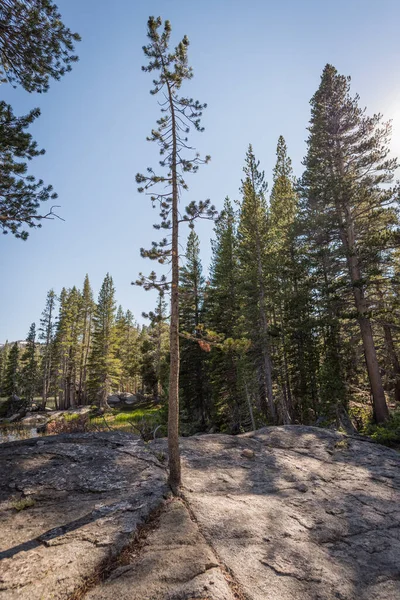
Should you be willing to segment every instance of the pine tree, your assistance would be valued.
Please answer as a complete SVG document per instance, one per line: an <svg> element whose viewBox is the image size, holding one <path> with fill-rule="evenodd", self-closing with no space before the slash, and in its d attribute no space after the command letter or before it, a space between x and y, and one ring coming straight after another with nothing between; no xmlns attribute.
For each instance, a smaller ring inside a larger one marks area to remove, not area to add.
<svg viewBox="0 0 400 600"><path fill-rule="evenodd" d="M42 313L40 332L40 338L43 342L42 361L43 380L42 401L42 407L45 408L50 389L51 371L52 373L53 345L56 322L55 324L56 296L55 292L51 289L47 294L45 310Z"/></svg>
<svg viewBox="0 0 400 600"><path fill-rule="evenodd" d="M122 355L124 351L125 334L127 329L127 325L124 312L122 307L123 306L119 305L116 312L115 321L116 347L116 357L120 360L122 368ZM123 370L121 367L120 378L118 388L119 391L125 392L124 375Z"/></svg>
<svg viewBox="0 0 400 600"><path fill-rule="evenodd" d="M209 156L203 161L188 144L187 134L192 126L198 131L203 131L200 122L202 112L205 106L190 98L180 96L180 90L183 83L193 77L192 69L188 64L187 52L189 41L186 35L172 52L170 46L171 24L165 20L163 32L159 33L162 23L161 18L150 17L148 21L148 32L149 44L143 48L145 55L149 60L148 65L141 68L148 73L157 72L157 78L153 80L152 95L163 94L161 108L163 115L157 122L158 128L152 130L149 140L159 143L161 157L160 166L167 169L167 175L158 175L150 167L146 175L137 174L136 178L140 192L146 191L154 186L161 185L163 191L151 193L152 204L159 202L161 222L156 228L171 230L171 242L166 237L159 243L153 242L152 249L148 251L142 250L142 256L157 260L161 263L170 262L171 268L170 361L168 434L169 456L169 480L173 493L177 495L181 482L181 473L179 443L179 274L179 224L183 221L191 223L198 217L212 217L215 211L208 201L197 203L191 202L186 209L186 214L180 219L179 200L183 191L187 190L186 175L197 171L200 164L209 161ZM139 282L147 288L164 285L166 281L165 275L158 284L155 274L151 274L150 278L142 278ZM183 157L186 150L187 158Z"/></svg>
<svg viewBox="0 0 400 600"><path fill-rule="evenodd" d="M197 429L205 430L209 409L207 405L207 386L205 368L205 354L201 347L203 320L202 314L204 298L204 280L200 258L200 241L193 229L189 234L184 264L180 270L180 320L181 334L184 338L181 342L180 371L180 395L187 420Z"/></svg>
<svg viewBox="0 0 400 600"><path fill-rule="evenodd" d="M15 237L26 240L29 234L26 228L41 228L41 220L54 218L52 206L47 213L40 213L39 209L42 202L49 200L55 200L57 197L51 185L45 186L42 180L37 180L31 175L27 175L27 161L44 154L44 150L39 150L36 143L27 129L40 114L39 108L32 110L28 115L21 117L16 117L13 113L11 106L2 101L0 105L0 227L3 234L12 233Z"/></svg>
<svg viewBox="0 0 400 600"><path fill-rule="evenodd" d="M80 333L82 301L82 297L78 289L74 286L68 293L66 302L65 323L64 325L66 334L64 341L64 347L66 362L65 385L65 399L67 407L76 407L76 393L78 385L78 378L80 358L79 354L80 350Z"/></svg>
<svg viewBox="0 0 400 600"><path fill-rule="evenodd" d="M7 340L6 342L0 350L0 397L3 397L4 395L5 376L10 348Z"/></svg>
<svg viewBox="0 0 400 600"><path fill-rule="evenodd" d="M7 360L5 367L4 379L3 386L3 395L6 397L10 397L14 395L18 395L19 391L19 368L20 352L19 347L16 341L11 347L8 353Z"/></svg>
<svg viewBox="0 0 400 600"><path fill-rule="evenodd" d="M115 323L116 312L115 299L115 292L112 277L107 273L102 285L99 295L93 321L92 349L89 359L89 368L90 378L89 385L93 399L98 400L102 409L108 408L107 399L113 388L118 382L121 368L120 361L116 356L118 347Z"/></svg>
<svg viewBox="0 0 400 600"><path fill-rule="evenodd" d="M245 427L252 408L245 405L246 389L249 397L253 394L252 386L249 381L251 377L242 366L242 352L244 336L244 322L240 302L240 282L236 216L231 201L226 197L223 210L220 214L215 226L215 238L212 242L212 260L210 272L210 281L205 293L205 320L207 328L221 338L219 343L212 344L210 353L207 360L207 373L210 383L212 402L210 409L213 423L218 429L238 433ZM243 372L243 387L240 383L239 371ZM255 420L250 414L251 425Z"/></svg>
<svg viewBox="0 0 400 600"><path fill-rule="evenodd" d="M157 354L157 347L154 338L151 334L148 327L144 327L140 339L140 350L141 358L140 365L141 387L142 394L155 396L156 398L158 391L158 377L156 360Z"/></svg>
<svg viewBox="0 0 400 600"><path fill-rule="evenodd" d="M63 287L58 298L59 308L59 313L57 317L55 334L52 346L52 354L53 358L51 374L51 387L53 390L56 408L61 409L66 408L65 391L66 361L66 348L67 328L67 307L66 307L68 292Z"/></svg>
<svg viewBox="0 0 400 600"><path fill-rule="evenodd" d="M28 335L26 339L26 346L21 358L20 385L25 401L31 404L33 401L38 386L39 376L36 337L36 326L33 322L30 327Z"/></svg>
<svg viewBox="0 0 400 600"><path fill-rule="evenodd" d="M50 78L59 79L69 70L77 58L74 54L74 43L80 40L79 35L70 31L63 23L56 5L50 0L0 0L0 82L10 82L14 85L20 84L27 92L42 92L48 90ZM40 203L58 198L51 185L45 186L41 179L37 180L31 175L27 175L27 164L22 160L29 160L44 153L44 150L38 150L37 145L26 130L40 114L38 107L24 117L15 117L11 106L2 101L0 105L0 227L3 233L11 232L18 238L26 240L29 234L26 228L40 228L44 219L52 219L56 216L52 205L47 212L40 212Z"/></svg>
<svg viewBox="0 0 400 600"><path fill-rule="evenodd" d="M280 403L283 423L290 423L294 415L294 402L289 361L290 347L290 339L288 319L288 307L295 292L295 287L293 279L297 266L295 260L294 233L294 225L298 210L298 201L294 186L294 179L290 159L287 154L287 148L284 138L280 136L278 142L276 155L277 159L273 175L273 185L270 198L269 219L268 251L267 264L270 294L273 305L273 324L275 331L276 362L278 366L279 379L282 392L282 398Z"/></svg>
<svg viewBox="0 0 400 600"><path fill-rule="evenodd" d="M95 304L93 299L93 295L88 275L86 275L84 281L83 289L81 297L81 313L80 336L80 340L79 375L79 379L77 392L78 404L86 404L88 401L87 380L88 372L88 361L91 347L92 329L93 317L95 309Z"/></svg>
<svg viewBox="0 0 400 600"><path fill-rule="evenodd" d="M6 368L4 383L4 394L6 397L10 397L14 395L18 395L19 391L19 353L20 355L19 347L16 341L11 347L8 357Z"/></svg>
<svg viewBox="0 0 400 600"><path fill-rule="evenodd" d="M302 257L301 249L305 242L299 236L299 201L291 164L284 138L279 136L276 153L277 159L273 174L273 185L270 198L267 267L267 278L269 294L273 305L272 314L274 333L274 361L277 366L277 378L282 397L279 403L283 423L298 420L305 423L316 419L310 412L317 406L317 386L318 358L315 343L315 332L313 326L311 292L311 284L307 266L307 258Z"/></svg>
<svg viewBox="0 0 400 600"><path fill-rule="evenodd" d="M121 383L119 387L124 391L132 392L136 393L138 389L138 381L140 360L139 353L139 330L134 320L133 314L127 309L123 319L124 327L122 332L122 336L119 341L120 344L118 356L121 362Z"/></svg>
<svg viewBox="0 0 400 600"><path fill-rule="evenodd" d="M270 334L269 330L266 281L266 251L268 240L268 221L265 195L267 188L263 172L259 170L259 163L255 158L252 148L250 144L246 157L244 171L246 177L242 184L241 190L243 197L240 213L240 220L238 230L239 243L238 248L242 283L243 307L247 322L248 335L252 342L252 353L258 373L260 406L265 416L275 424L277 417L273 389Z"/></svg>
<svg viewBox="0 0 400 600"><path fill-rule="evenodd" d="M164 299L164 294L161 290L158 295L158 300L155 310L148 313L143 313L143 317L150 320L150 325L144 328L141 337L141 370L142 382L145 390L156 398L160 399L162 395L166 395L168 386L168 382L169 332L166 313L166 303Z"/></svg>
<svg viewBox="0 0 400 600"><path fill-rule="evenodd" d="M139 372L139 335L138 328L134 321L133 314L129 310L125 313L119 305L116 316L116 322L117 352L116 356L119 360L121 364L120 379L118 389L125 392L137 391L137 379Z"/></svg>
<svg viewBox="0 0 400 600"><path fill-rule="evenodd" d="M82 296L75 286L69 290L63 289L60 294L59 301L60 307L54 342L54 375L56 391L58 398L58 408L65 409L76 405L76 393L78 385L80 338L80 321L82 302Z"/></svg>
<svg viewBox="0 0 400 600"><path fill-rule="evenodd" d="M304 173L300 187L301 195L299 232L299 254L307 272L313 300L309 317L315 320L315 338L318 343L318 358L319 364L317 376L318 384L318 397L312 407L308 406L301 410L302 422L319 418L326 424L336 421L337 413L348 409L349 393L344 383L346 354L345 349L344 322L343 317L349 310L349 293L344 278L344 263L342 254L335 232L335 221L333 213L325 210L324 196L310 195L308 188L303 184L307 181Z"/></svg>
<svg viewBox="0 0 400 600"><path fill-rule="evenodd" d="M48 90L50 77L58 80L67 72L71 70L71 65L78 60L74 53L74 43L80 40L80 35L71 32L63 23L56 5L50 0L1 0L0 5L1 24L0 33L0 81L21 85L27 92L44 92Z"/></svg>
<svg viewBox="0 0 400 600"><path fill-rule="evenodd" d="M397 220L392 205L397 190L387 187L392 182L397 161L389 158L388 142L391 130L389 124L382 124L381 115L367 116L358 105L359 97L350 97L350 79L338 74L334 67L327 65L322 74L320 87L311 101L312 110L309 130L308 151L304 164L306 168L303 180L307 197L320 199L324 217L330 220L332 232L347 267L347 279L352 289L356 316L360 329L373 400L376 422L383 422L389 416L379 368L370 315L370 297L371 281L370 276L371 256L379 261L379 254L383 256L387 247L391 244L393 233L397 226Z"/></svg>

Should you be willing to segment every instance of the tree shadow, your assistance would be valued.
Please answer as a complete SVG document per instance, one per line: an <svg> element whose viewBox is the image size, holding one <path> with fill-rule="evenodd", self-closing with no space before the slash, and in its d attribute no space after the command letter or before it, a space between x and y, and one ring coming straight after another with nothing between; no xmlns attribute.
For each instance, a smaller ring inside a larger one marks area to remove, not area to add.
<svg viewBox="0 0 400 600"><path fill-rule="evenodd" d="M0 516L2 533L0 547L2 589L11 590L19 586L18 598L29 597L34 584L44 594L58 587L70 590L79 586L109 558L118 554L155 507L159 505L167 491L165 469L137 436L119 432L103 432L105 433L67 434L0 444L0 457L2 477L0 487ZM25 510L16 510L26 499L30 500Z"/></svg>
<svg viewBox="0 0 400 600"><path fill-rule="evenodd" d="M400 597L400 455L393 450L327 430L297 426L265 429L241 436L203 435L182 440L185 494L205 536L222 560L255 598L279 597L283 599L344 600L391 600ZM60 586L76 588L106 560L120 552L152 509L159 505L167 490L165 470L155 456L166 452L166 439L156 440L147 446L136 436L118 432L67 434L0 445L3 477L0 488L2 531L3 586L14 580L21 586L18 597L29 597L32 581L44 591ZM11 507L10 496L32 498L36 504L20 513ZM57 583L61 571L62 583Z"/></svg>
<svg viewBox="0 0 400 600"><path fill-rule="evenodd" d="M186 441L183 453L186 467L184 472L188 498L208 538L222 558L243 580L256 589L255 597L267 597L272 585L278 598L361 599L400 598L400 455L393 450L331 431L301 426L286 426L266 429L241 436L213 436L213 441L199 437ZM254 450L254 459L243 455L243 449Z"/></svg>

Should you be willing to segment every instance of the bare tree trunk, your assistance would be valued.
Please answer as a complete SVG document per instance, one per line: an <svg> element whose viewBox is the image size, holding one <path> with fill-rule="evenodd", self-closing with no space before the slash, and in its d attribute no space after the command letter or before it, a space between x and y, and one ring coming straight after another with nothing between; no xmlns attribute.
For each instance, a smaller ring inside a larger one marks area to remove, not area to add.
<svg viewBox="0 0 400 600"><path fill-rule="evenodd" d="M90 316L88 325L88 308L86 305L83 321L83 330L82 349L79 372L78 402L80 404L86 403L84 397L83 387L86 380L86 370L87 356L88 352L90 331L91 315Z"/></svg>
<svg viewBox="0 0 400 600"><path fill-rule="evenodd" d="M48 394L49 392L49 382L51 370L51 358L50 356L46 356L45 360L44 375L43 387L42 398L42 409L43 411L46 407ZM46 349L46 354L48 351L48 346Z"/></svg>
<svg viewBox="0 0 400 600"><path fill-rule="evenodd" d="M52 302L49 309L49 313L47 325L46 338L44 368L43 390L42 395L42 407L43 411L46 408L47 398L49 391L49 382L51 374L51 354L50 349L51 339L53 307L53 302Z"/></svg>
<svg viewBox="0 0 400 600"><path fill-rule="evenodd" d="M273 422L276 423L276 410L274 400L272 384L272 367L268 334L268 326L266 314L265 299L265 294L261 261L261 254L259 246L259 240L257 240L257 257L259 281L259 295L260 299L259 303L260 307L260 322L262 337L262 349L263 365L268 405L268 413Z"/></svg>
<svg viewBox="0 0 400 600"><path fill-rule="evenodd" d="M389 413L381 378L372 331L370 320L367 314L367 304L365 296L355 234L354 219L350 209L351 203L344 192L342 197L335 198L337 216L339 221L341 238L346 254L348 268L352 285L355 304L358 314L357 319L359 323L363 345L366 364L373 398L374 416L377 423L381 423L387 420ZM338 169L341 179L346 178L340 145L336 143L339 156Z"/></svg>
<svg viewBox="0 0 400 600"><path fill-rule="evenodd" d="M156 392L157 398L161 398L161 330L162 326L161 315L161 295L160 297L160 306L159 308L160 312L159 316L160 320L157 327L157 344L156 361L157 369L156 367L157 375L157 387Z"/></svg>
<svg viewBox="0 0 400 600"><path fill-rule="evenodd" d="M345 223L342 222L342 239L347 255L347 262L353 287L353 292L355 304L358 314L357 318L359 323L364 350L365 359L372 392L375 419L377 423L382 423L389 417L389 413L383 387L375 348L370 320L367 314L367 305L362 284L362 277L356 247L354 230L354 226L349 208L345 205L344 209L345 215Z"/></svg>
<svg viewBox="0 0 400 600"><path fill-rule="evenodd" d="M252 431L255 431L256 428L251 400L248 390L248 388L246 380L245 379L244 383L246 398L248 406L251 421L252 427Z"/></svg>
<svg viewBox="0 0 400 600"><path fill-rule="evenodd" d="M102 387L100 391L100 396L99 400L100 408L102 411L111 409L108 403L108 397L110 390L110 384L107 378L107 376L103 382L103 383Z"/></svg>
<svg viewBox="0 0 400 600"><path fill-rule="evenodd" d="M84 399L84 404L87 404L87 378L88 362L91 344L91 333L92 323L93 311L91 311L90 314L88 328L88 335L85 353L82 378L82 387Z"/></svg>
<svg viewBox="0 0 400 600"><path fill-rule="evenodd" d="M282 308L280 307L281 333L281 337L283 356L283 361L284 379L286 384L287 396L287 406L289 421L287 422L291 423L293 414L293 404L291 386L289 374L288 362L287 355L285 334L283 325Z"/></svg>
<svg viewBox="0 0 400 600"><path fill-rule="evenodd" d="M266 313L265 291L264 282L264 277L261 253L260 237L258 228L256 224L255 239L256 237L256 252L257 268L259 292L259 313L262 342L262 353L264 377L267 397L268 412L268 416L272 419L273 423L277 423L272 383L272 368L270 348L269 344L268 325ZM254 180L252 182L254 195L255 195Z"/></svg>
<svg viewBox="0 0 400 600"><path fill-rule="evenodd" d="M176 126L174 106L170 86L168 82L169 102L171 111L173 140L171 173L172 177L172 252L171 260L172 266L170 333L170 368L169 391L168 428L169 474L169 483L174 495L178 495L181 484L181 467L179 441L179 263L178 230L179 225L178 210L177 152Z"/></svg>

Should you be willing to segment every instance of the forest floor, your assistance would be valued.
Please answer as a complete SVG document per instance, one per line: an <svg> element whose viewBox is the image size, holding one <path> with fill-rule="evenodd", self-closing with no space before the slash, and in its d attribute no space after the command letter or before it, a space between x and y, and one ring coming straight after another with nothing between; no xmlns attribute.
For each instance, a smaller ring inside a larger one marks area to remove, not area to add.
<svg viewBox="0 0 400 600"><path fill-rule="evenodd" d="M2 532L0 543L0 600L18 600L175 600L397 600L400 596L400 453L374 443L321 428L297 426L268 427L239 437L219 434L193 436L181 439L184 487L182 499L171 499L166 481L167 446L165 438L145 443L137 436L121 432L67 434L0 444L0 521Z"/></svg>

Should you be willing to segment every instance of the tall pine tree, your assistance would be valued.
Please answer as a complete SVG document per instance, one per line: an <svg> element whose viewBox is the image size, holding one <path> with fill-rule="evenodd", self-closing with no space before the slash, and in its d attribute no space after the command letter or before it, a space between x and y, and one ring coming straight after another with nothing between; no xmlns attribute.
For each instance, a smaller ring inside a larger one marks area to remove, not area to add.
<svg viewBox="0 0 400 600"><path fill-rule="evenodd" d="M266 266L266 250L268 242L268 223L267 208L265 196L267 186L263 172L259 170L259 163L256 159L250 144L246 156L244 171L245 178L242 182L241 190L243 198L241 206L238 233L239 243L238 247L242 285L243 305L248 335L252 342L252 351L254 363L258 372L259 390L259 405L265 416L274 423L278 420L274 397L272 376L271 346L268 308Z"/></svg>
<svg viewBox="0 0 400 600"><path fill-rule="evenodd" d="M350 78L339 75L333 66L327 65L322 74L320 87L311 101L311 118L309 130L308 151L304 164L306 168L303 181L308 199L318 199L325 219L329 219L333 235L339 246L337 262L342 254L347 268L347 279L352 291L357 320L359 325L372 395L376 422L384 422L389 415L381 378L371 320L371 304L370 297L371 281L369 262L372 252L378 262L385 252L397 223L392 204L397 190L387 186L392 182L397 163L395 159L390 159L388 143L390 132L390 124L383 124L380 114L369 118L358 105L358 96L350 97Z"/></svg>
<svg viewBox="0 0 400 600"><path fill-rule="evenodd" d="M42 351L42 368L43 378L42 401L42 407L45 409L50 389L54 343L54 338L56 322L55 323L56 311L56 293L51 289L48 293L46 299L46 304L40 322L40 338L43 342Z"/></svg>
<svg viewBox="0 0 400 600"><path fill-rule="evenodd" d="M161 157L160 166L168 170L164 175L156 174L153 169L149 168L146 175L138 174L135 179L139 185L138 192L143 192L161 184L161 191L150 193L153 205L158 201L160 208L161 223L155 227L170 230L171 236L158 243L154 242L152 247L149 251L142 250L142 256L171 264L170 358L168 433L169 459L169 482L173 493L177 495L181 482L181 470L179 444L179 227L182 220L191 223L198 217L212 217L215 211L208 201L196 203L192 201L186 209L186 213L180 218L179 201L181 194L188 188L185 178L187 174L196 172L200 164L208 161L209 156L203 160L188 144L188 134L191 128L202 131L200 122L204 105L188 97L181 97L180 92L183 83L193 77L192 69L188 64L187 52L190 40L185 36L172 51L170 47L171 23L165 20L162 34L159 30L163 24L161 18L150 17L148 21L148 32L149 44L143 48L145 56L150 60L143 70L150 73L157 72L156 77L153 81L152 95L161 94L162 99L161 104L162 116L157 122L158 128L152 130L149 140L159 144ZM157 286L155 274L151 274L150 278L142 278L139 282L147 288ZM165 282L165 277L161 277L161 285Z"/></svg>
<svg viewBox="0 0 400 600"><path fill-rule="evenodd" d="M21 358L21 370L20 377L21 383L20 385L24 399L30 404L32 403L38 388L39 378L38 360L36 338L36 326L33 322L30 327L28 335L26 339L26 346Z"/></svg>
<svg viewBox="0 0 400 600"><path fill-rule="evenodd" d="M204 280L200 258L200 240L193 229L189 234L186 251L185 261L180 270L180 323L182 340L181 345L180 370L180 391L186 422L190 422L192 428L205 430L209 409L207 402L208 394L205 367L205 354L202 348L202 331L204 327L202 311L204 300Z"/></svg>
<svg viewBox="0 0 400 600"><path fill-rule="evenodd" d="M99 402L101 409L108 408L107 398L119 380L120 370L121 366L120 361L117 357L117 351L118 347L115 323L116 314L115 293L112 277L107 273L102 285L99 295L93 321L94 328L92 338L92 347L89 359L89 367L90 379L89 383L92 399Z"/></svg>
<svg viewBox="0 0 400 600"><path fill-rule="evenodd" d="M3 389L3 393L5 397L11 397L14 395L18 395L19 391L19 364L20 352L19 347L16 341L11 347L8 356L5 372Z"/></svg>

